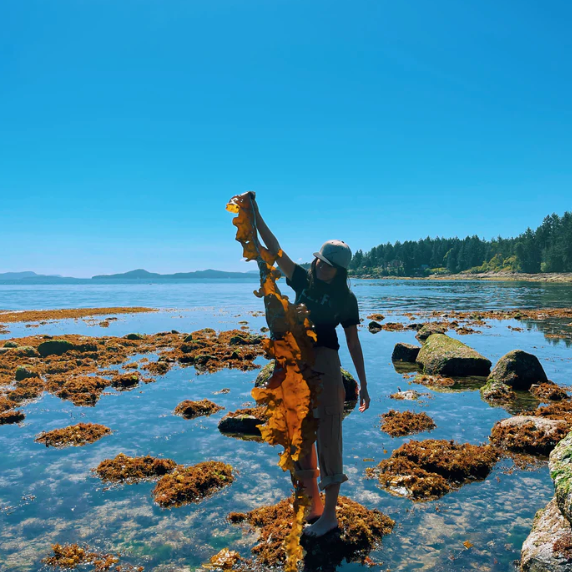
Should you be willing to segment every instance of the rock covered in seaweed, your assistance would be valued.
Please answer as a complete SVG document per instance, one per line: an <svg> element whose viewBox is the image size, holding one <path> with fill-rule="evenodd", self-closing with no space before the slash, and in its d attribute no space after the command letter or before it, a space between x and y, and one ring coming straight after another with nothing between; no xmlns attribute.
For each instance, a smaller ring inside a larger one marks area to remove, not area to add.
<svg viewBox="0 0 572 572"><path fill-rule="evenodd" d="M549 463L550 476L554 482L555 492L555 497L558 507L562 514L567 520L569 524L572 524L572 431L566 437L559 442L550 454Z"/></svg>
<svg viewBox="0 0 572 572"><path fill-rule="evenodd" d="M101 572L113 569L116 572L143 572L143 566L123 565L116 565L120 561L120 557L116 555L93 551L87 546L80 546L77 544L69 544L61 545L57 543L52 545L53 556L47 557L42 560L43 563L49 566L70 570L75 569L79 566L83 567L88 564L92 565L95 572Z"/></svg>
<svg viewBox="0 0 572 572"><path fill-rule="evenodd" d="M234 481L233 470L230 465L216 461L206 461L187 467L177 466L173 471L161 478L152 492L155 502L166 509L190 503L197 503L212 495L223 488L230 485Z"/></svg>
<svg viewBox="0 0 572 572"><path fill-rule="evenodd" d="M415 337L419 341L423 343L432 335L437 334L444 335L448 329L442 325L438 323L433 323L429 322L422 325Z"/></svg>
<svg viewBox="0 0 572 572"><path fill-rule="evenodd" d="M492 381L505 384L514 390L529 390L533 384L537 384L546 383L548 380L545 372L537 357L521 350L513 350L500 358L490 374L487 381Z"/></svg>
<svg viewBox="0 0 572 572"><path fill-rule="evenodd" d="M491 362L473 349L459 341L443 334L432 334L426 340L417 357L417 363L423 367L424 374L465 377L470 376L484 376L490 373Z"/></svg>
<svg viewBox="0 0 572 572"><path fill-rule="evenodd" d="M391 410L386 413L382 414L382 421L381 430L393 437L403 436L426 431L430 431L437 426L434 422L425 412L417 413L410 411L402 411Z"/></svg>
<svg viewBox="0 0 572 572"><path fill-rule="evenodd" d="M175 409L174 413L183 417L186 419L192 419L201 416L208 416L224 409L224 408L207 399L204 399L199 401L186 400L178 404Z"/></svg>
<svg viewBox="0 0 572 572"><path fill-rule="evenodd" d="M391 358L393 362L399 361L411 363L415 363L417 359L421 347L411 344L401 343L397 343L394 348Z"/></svg>
<svg viewBox="0 0 572 572"><path fill-rule="evenodd" d="M521 572L572 572L572 530L570 524L560 512L556 503L556 499L552 499L545 507L536 513L530 534L523 543L521 554L520 568Z"/></svg>
<svg viewBox="0 0 572 572"><path fill-rule="evenodd" d="M383 537L391 532L395 523L392 519L376 509L371 510L345 496L339 496L337 510L339 529L316 539L302 535L301 543L305 550L304 564L306 570L334 570L345 558L348 562L364 560L371 550L375 548ZM286 559L284 543L294 517L291 498L287 498L274 505L261 507L246 513L232 513L227 516L232 523L245 522L259 531L259 537L257 543L252 549L257 564L267 567L281 567Z"/></svg>
<svg viewBox="0 0 572 572"><path fill-rule="evenodd" d="M80 423L75 425L40 433L34 441L44 444L48 447L50 446L61 448L69 446L81 446L93 443L97 441L107 434L111 434L111 430L104 425L88 423Z"/></svg>
<svg viewBox="0 0 572 572"><path fill-rule="evenodd" d="M366 475L370 478L377 477L383 488L396 495L408 497L416 501L424 501L439 498L453 489L459 488L467 482L485 479L498 459L498 452L490 445L459 444L452 441L428 439L423 441L411 440L394 451L389 459L384 459L375 467L366 469Z"/></svg>
<svg viewBox="0 0 572 572"><path fill-rule="evenodd" d="M526 453L536 455L548 455L558 442L564 438L570 428L570 424L565 421L529 415L518 415L496 422L491 431L490 440L496 446L509 451Z"/></svg>
<svg viewBox="0 0 572 572"><path fill-rule="evenodd" d="M120 452L114 459L107 459L103 461L93 470L103 481L115 483L135 483L142 480L155 479L173 471L177 465L174 460L154 458L150 456L138 457L130 457Z"/></svg>

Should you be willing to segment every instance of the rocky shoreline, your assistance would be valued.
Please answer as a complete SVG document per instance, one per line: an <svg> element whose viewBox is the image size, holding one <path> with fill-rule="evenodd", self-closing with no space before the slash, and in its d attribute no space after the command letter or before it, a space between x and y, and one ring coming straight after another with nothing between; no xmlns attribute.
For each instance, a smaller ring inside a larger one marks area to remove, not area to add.
<svg viewBox="0 0 572 572"><path fill-rule="evenodd" d="M350 275L350 279L354 280L434 280L449 281L453 280L457 281L472 280L501 281L541 282L560 283L572 283L572 273L548 273L532 274L508 272L502 272L498 273L490 272L485 273L467 274L447 274L433 275L425 277L414 277L382 276L365 275L361 276Z"/></svg>

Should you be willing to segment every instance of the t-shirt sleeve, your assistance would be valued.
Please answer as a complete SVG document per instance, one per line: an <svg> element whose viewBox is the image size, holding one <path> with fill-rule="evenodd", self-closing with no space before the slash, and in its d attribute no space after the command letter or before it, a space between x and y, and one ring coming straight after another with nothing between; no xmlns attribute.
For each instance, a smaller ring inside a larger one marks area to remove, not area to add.
<svg viewBox="0 0 572 572"><path fill-rule="evenodd" d="M350 292L342 313L340 317L340 322L342 327L346 328L351 326L360 324L359 312L357 300L356 295Z"/></svg>
<svg viewBox="0 0 572 572"><path fill-rule="evenodd" d="M293 272L291 279L286 278L286 282L288 286L292 287L296 292L303 290L307 286L308 280L308 272L304 268L297 264L295 264Z"/></svg>

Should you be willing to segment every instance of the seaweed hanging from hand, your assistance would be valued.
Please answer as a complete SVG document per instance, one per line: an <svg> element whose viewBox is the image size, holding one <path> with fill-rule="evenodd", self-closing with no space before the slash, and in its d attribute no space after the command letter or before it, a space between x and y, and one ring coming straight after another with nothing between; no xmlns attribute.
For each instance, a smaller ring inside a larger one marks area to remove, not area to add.
<svg viewBox="0 0 572 572"><path fill-rule="evenodd" d="M285 572L295 571L302 554L300 539L305 509L309 502L303 491L302 483L295 478L294 464L308 453L316 435L317 423L312 414L312 409L315 405L319 386L319 375L312 370L314 360L313 343L317 338L304 306L290 303L287 296L282 295L276 283L281 274L273 265L283 252L273 254L258 241L256 215L250 192L231 198L226 209L238 215L232 220L237 229L236 239L243 247L243 256L247 261L256 260L260 273L260 289L253 294L264 299L266 319L270 332L270 338L264 341L266 356L275 360L274 372L265 387L254 388L251 394L259 405L268 405L269 420L260 428L263 439L271 445L281 444L284 448L278 463L283 470L290 470L294 488L294 520L291 531L285 540L287 557Z"/></svg>

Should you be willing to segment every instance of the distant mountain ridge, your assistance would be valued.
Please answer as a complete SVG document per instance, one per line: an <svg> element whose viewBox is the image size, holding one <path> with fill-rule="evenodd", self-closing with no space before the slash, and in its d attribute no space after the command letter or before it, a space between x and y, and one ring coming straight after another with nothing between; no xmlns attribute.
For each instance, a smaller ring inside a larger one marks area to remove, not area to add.
<svg viewBox="0 0 572 572"><path fill-rule="evenodd" d="M123 273L107 275L97 275L90 278L84 278L64 277L60 275L43 275L30 271L0 273L0 283L26 283L31 284L54 283L83 283L95 281L117 280L138 281L188 280L199 279L245 279L250 280L258 278L258 271L240 272L230 272L210 269L183 273L165 274L153 273L143 269L137 269Z"/></svg>
<svg viewBox="0 0 572 572"><path fill-rule="evenodd" d="M108 275L97 275L92 277L92 280L111 279L131 279L135 280L156 279L182 279L237 278L252 278L253 274L249 272L231 272L209 269L184 273L164 274L152 273L143 269L139 269L124 273Z"/></svg>

